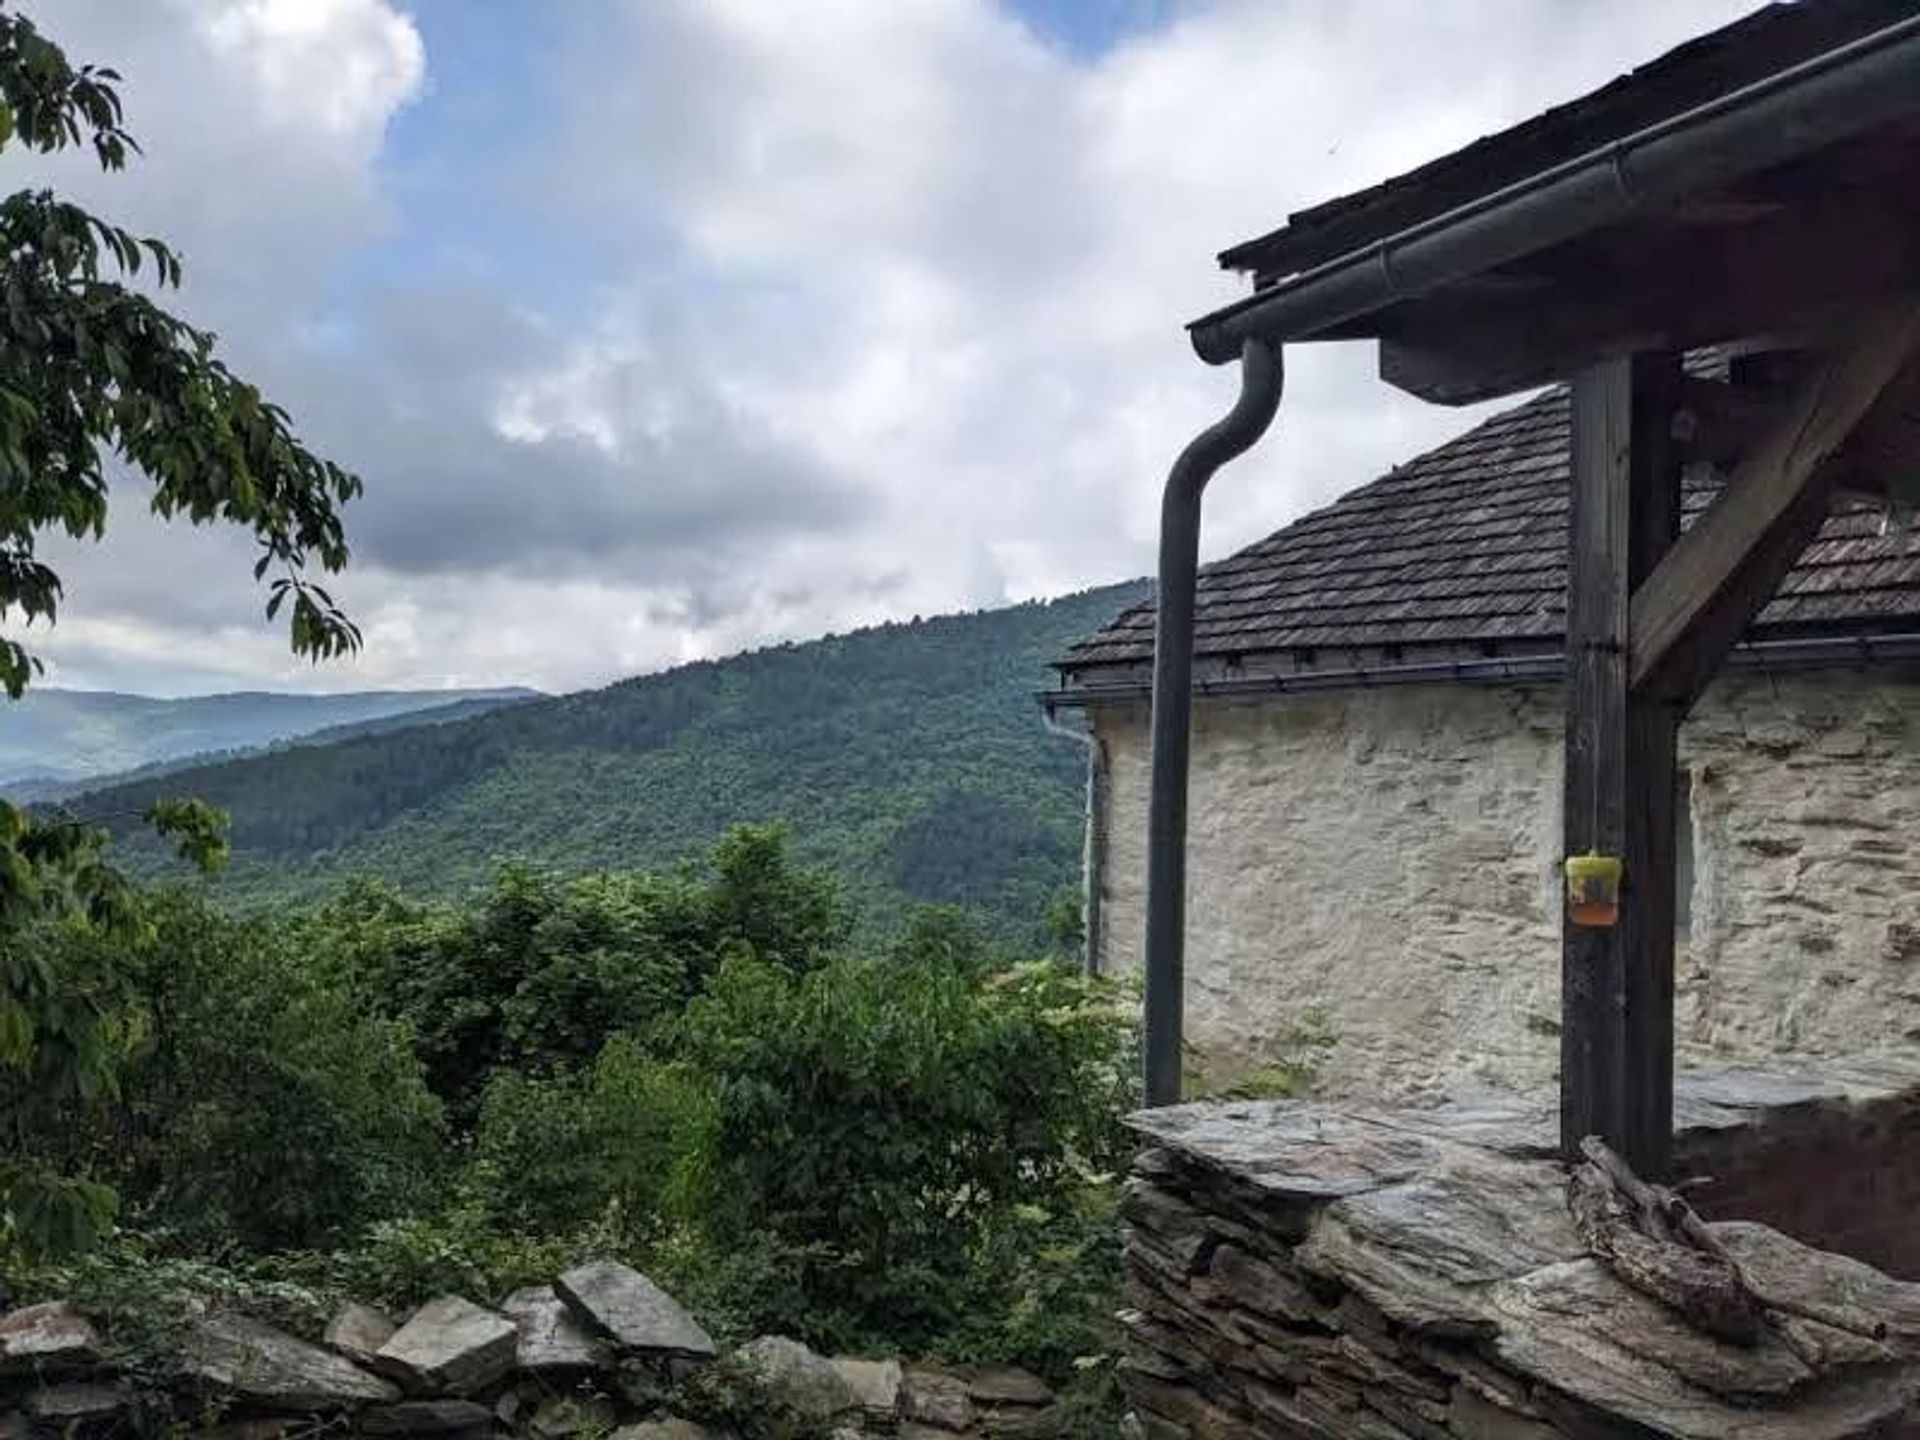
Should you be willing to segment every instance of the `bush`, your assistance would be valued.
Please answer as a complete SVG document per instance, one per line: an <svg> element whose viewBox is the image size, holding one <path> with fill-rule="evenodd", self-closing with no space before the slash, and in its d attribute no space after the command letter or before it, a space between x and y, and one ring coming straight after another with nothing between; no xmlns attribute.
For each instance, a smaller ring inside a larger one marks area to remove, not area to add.
<svg viewBox="0 0 1920 1440"><path fill-rule="evenodd" d="M827 1348L884 1339L909 1348L928 1343L957 1324L981 1262L1026 1207L1068 1204L1090 1171L1117 1158L1127 1025L1103 989L1048 964L978 976L965 966L840 959L801 977L744 957L730 962L688 1013L683 1037L686 1061L705 1078L714 1118L711 1147L685 1220L723 1271L724 1301L753 1318L753 1328L793 1333Z"/></svg>
<svg viewBox="0 0 1920 1440"><path fill-rule="evenodd" d="M834 881L791 864L784 829L737 827L716 846L707 872L666 875L609 874L563 879L521 866L507 866L467 910L410 905L383 887L363 883L350 887L301 926L325 964L369 1004L407 1021L414 1029L430 1084L462 1125L475 1118L487 1085L498 1072L544 1075L586 1067L615 1034L643 1038L672 1023L728 955L745 954L798 973L819 962L847 933L846 911Z"/></svg>
<svg viewBox="0 0 1920 1440"><path fill-rule="evenodd" d="M598 1222L634 1236L658 1234L660 1216L683 1210L709 1145L714 1120L705 1090L680 1066L656 1060L634 1037L622 1036L611 1041L586 1073L538 1077L503 1071L484 1094L474 1149L493 1211L510 1227L567 1233Z"/></svg>
<svg viewBox="0 0 1920 1440"><path fill-rule="evenodd" d="M404 1027L363 1013L267 926L228 919L188 896L167 893L146 901L147 933L125 964L142 1020L143 1041L122 1071L118 1093L77 1102L23 1142L28 1148L63 1153L77 1166L113 1183L136 1218L212 1251L234 1243L254 1249L333 1243L372 1220L408 1210L428 1192L444 1141L439 1107L424 1085ZM98 937L74 933L55 965L80 964Z"/></svg>

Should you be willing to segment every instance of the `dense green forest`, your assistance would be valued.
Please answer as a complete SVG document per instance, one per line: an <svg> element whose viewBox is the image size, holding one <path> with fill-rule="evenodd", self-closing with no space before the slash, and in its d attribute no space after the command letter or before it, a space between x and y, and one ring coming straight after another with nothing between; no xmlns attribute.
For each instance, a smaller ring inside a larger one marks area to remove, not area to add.
<svg viewBox="0 0 1920 1440"><path fill-rule="evenodd" d="M791 824L799 859L834 872L862 903L897 899L962 904L990 917L1002 934L1033 934L1050 898L1078 877L1085 755L1072 743L1044 731L1033 696L1065 645L1140 596L1132 583L994 611L902 623L692 665L574 695L529 702L461 722L306 746L118 785L72 802L77 815L116 830L115 857L142 876L163 873L168 853L137 821L155 799L193 795L230 814L233 861L216 885L224 898L241 903L311 897L355 875L377 876L415 894L457 894L485 881L500 861L518 858L565 870L667 866L699 853L731 825L780 819Z"/></svg>
<svg viewBox="0 0 1920 1440"><path fill-rule="evenodd" d="M418 903L363 881L311 909L237 918L181 886L122 895L112 927L57 918L10 934L7 957L45 967L90 1001L82 1024L26 1033L28 1064L0 1070L0 1175L14 1199L0 1208L0 1288L22 1302L59 1295L107 1319L136 1374L196 1305L237 1305L311 1334L347 1295L403 1308L448 1290L489 1301L591 1256L617 1255L654 1276L724 1338L778 1332L830 1350L1012 1361L1039 1370L1091 1414L1110 1413L1121 1125L1133 1092L1132 1005L1059 951L1021 955L993 943L951 906L907 909L877 938L832 876L796 865L780 827L745 827L673 872L553 876L511 867L463 901ZM743 1438L787 1434L729 1423ZM139 1433L177 1434L157 1417Z"/></svg>
<svg viewBox="0 0 1920 1440"><path fill-rule="evenodd" d="M478 713L504 702L531 698L537 693L525 689L355 692L313 695L249 692L170 698L36 686L0 710L0 781L12 799L36 798L21 781L69 783L221 752L251 750L296 738L339 738L343 730L422 717L425 712Z"/></svg>

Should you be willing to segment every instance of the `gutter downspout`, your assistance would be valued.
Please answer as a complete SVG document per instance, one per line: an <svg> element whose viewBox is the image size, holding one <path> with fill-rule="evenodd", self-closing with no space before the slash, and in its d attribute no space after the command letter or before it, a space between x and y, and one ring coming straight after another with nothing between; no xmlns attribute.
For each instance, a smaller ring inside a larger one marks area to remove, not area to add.
<svg viewBox="0 0 1920 1440"><path fill-rule="evenodd" d="M1160 534L1151 725L1151 791L1149 816L1144 1019L1144 1101L1150 1108L1179 1102L1182 1086L1185 870L1195 597L1203 490L1219 468L1254 445L1273 421L1283 392L1284 370L1280 351L1263 339L1249 337L1241 348L1241 391L1228 414L1195 437L1174 462L1164 491Z"/></svg>
<svg viewBox="0 0 1920 1440"><path fill-rule="evenodd" d="M1392 303L1680 198L1702 187L1722 183L1917 110L1920 87L1920 14L1834 49L1270 286L1195 321L1189 328L1194 349L1210 365L1231 361L1249 337L1298 340Z"/></svg>
<svg viewBox="0 0 1920 1440"><path fill-rule="evenodd" d="M1106 750L1088 715L1086 728L1078 728L1059 721L1053 703L1043 702L1042 715L1046 729L1086 749L1087 771L1083 841L1082 919L1083 929L1083 970L1089 977L1100 974L1103 942L1103 897L1107 848L1108 810L1108 762Z"/></svg>

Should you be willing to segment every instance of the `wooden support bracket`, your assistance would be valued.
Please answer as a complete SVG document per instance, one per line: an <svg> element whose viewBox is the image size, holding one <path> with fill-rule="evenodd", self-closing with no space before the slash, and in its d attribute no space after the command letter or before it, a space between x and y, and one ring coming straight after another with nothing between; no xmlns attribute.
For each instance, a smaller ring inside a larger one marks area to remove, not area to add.
<svg viewBox="0 0 1920 1440"><path fill-rule="evenodd" d="M1829 463L1912 355L1920 338L1920 306L1910 301L1863 322L1845 341L1818 357L1737 466L1720 498L1668 551L1632 596L1628 629L1630 640L1629 682L1632 687L1689 706L1819 528L1841 471Z"/></svg>

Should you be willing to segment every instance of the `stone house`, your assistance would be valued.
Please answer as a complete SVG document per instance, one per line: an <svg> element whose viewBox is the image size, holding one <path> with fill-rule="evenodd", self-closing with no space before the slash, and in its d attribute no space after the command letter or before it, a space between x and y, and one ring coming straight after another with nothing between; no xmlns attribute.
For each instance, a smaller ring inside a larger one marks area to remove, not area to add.
<svg viewBox="0 0 1920 1440"><path fill-rule="evenodd" d="M1503 414L1203 571L1197 596L1185 1007L1192 1068L1220 1080L1306 1057L1327 1094L1461 1093L1549 1083L1558 1063L1562 745L1561 655L1566 593L1569 405L1555 390ZM1920 541L1866 503L1838 506L1683 727L1676 1043L1682 1063L1799 1054L1913 1054L1920 1037L1920 803ZM1132 608L1063 655L1049 708L1082 707L1095 743L1088 876L1094 965L1107 973L1138 970L1143 942L1152 604ZM1718 479L1690 473L1684 506L1690 520L1712 500Z"/></svg>

